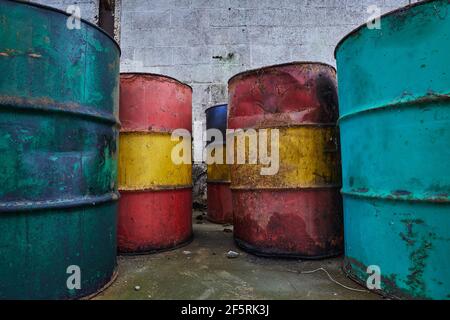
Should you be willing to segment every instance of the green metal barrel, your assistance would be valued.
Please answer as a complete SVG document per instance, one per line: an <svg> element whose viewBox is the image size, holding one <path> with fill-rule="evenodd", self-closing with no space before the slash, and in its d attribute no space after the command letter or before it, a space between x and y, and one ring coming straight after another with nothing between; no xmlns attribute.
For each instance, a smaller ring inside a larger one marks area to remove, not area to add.
<svg viewBox="0 0 450 320"><path fill-rule="evenodd" d="M0 299L71 299L89 296L100 290L114 279L116 264L116 238L117 162L119 63L120 49L108 35L92 24L81 20L79 30L72 18L63 12L43 6L16 1L2 0L0 4L0 162Z"/></svg>
<svg viewBox="0 0 450 320"><path fill-rule="evenodd" d="M381 291L385 295L400 298L427 299L450 299L450 1L423 1L382 16L380 29L372 29L362 26L346 37L338 46L336 52L339 83L340 126L342 155L345 235L345 269L350 276L365 285L368 279L370 287ZM381 282L377 283L377 272L381 277Z"/></svg>

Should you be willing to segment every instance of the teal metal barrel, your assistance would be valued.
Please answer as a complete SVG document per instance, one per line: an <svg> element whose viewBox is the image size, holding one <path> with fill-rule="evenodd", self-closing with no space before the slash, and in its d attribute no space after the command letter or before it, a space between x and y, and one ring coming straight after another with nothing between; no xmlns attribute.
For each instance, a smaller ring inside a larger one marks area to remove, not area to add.
<svg viewBox="0 0 450 320"><path fill-rule="evenodd" d="M340 126L342 154L345 237L345 270L353 278L362 283L376 285L376 277L369 277L374 271L367 272L368 266L379 266L381 275L380 290L383 294L398 298L425 299L450 299L450 62L450 1L425 1L390 13L382 17L380 30L371 30L363 26L354 31L341 41L336 50L339 85Z"/></svg>
<svg viewBox="0 0 450 320"><path fill-rule="evenodd" d="M63 12L43 6L15 1L1 0L0 8L0 123L0 299L74 299L95 294L113 280L116 268L117 166L119 63L120 49L108 35L92 24L81 20L80 29L68 29L68 15Z"/></svg>

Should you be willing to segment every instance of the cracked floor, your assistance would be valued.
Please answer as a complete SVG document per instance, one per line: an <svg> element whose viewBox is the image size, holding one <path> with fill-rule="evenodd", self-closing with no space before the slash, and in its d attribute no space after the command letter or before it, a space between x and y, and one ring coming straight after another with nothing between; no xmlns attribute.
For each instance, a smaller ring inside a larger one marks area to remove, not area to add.
<svg viewBox="0 0 450 320"><path fill-rule="evenodd" d="M118 257L119 273L117 280L94 299L242 299L331 299L335 300L360 299L382 299L378 295L368 292L360 292L349 290L331 281L325 272L321 271L306 274L301 273L323 268L337 281L345 286L359 290L363 289L345 276L340 269L342 258L327 259L319 261L281 260L255 257L237 248L233 241L233 234L224 230L230 228L195 219L202 213L194 212L194 241L181 249L151 255ZM226 254L231 250L239 252L239 257L231 259Z"/></svg>

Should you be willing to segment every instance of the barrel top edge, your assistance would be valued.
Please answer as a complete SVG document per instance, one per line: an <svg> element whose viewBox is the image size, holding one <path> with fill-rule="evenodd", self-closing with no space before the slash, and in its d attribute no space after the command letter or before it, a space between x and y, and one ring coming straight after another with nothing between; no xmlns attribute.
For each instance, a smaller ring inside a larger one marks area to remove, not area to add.
<svg viewBox="0 0 450 320"><path fill-rule="evenodd" d="M228 103L219 103L221 104L216 104L209 107L205 109L205 112L210 111L212 109L220 107L226 107L226 108L228 107Z"/></svg>
<svg viewBox="0 0 450 320"><path fill-rule="evenodd" d="M382 19L387 17L390 16L404 12L412 8L430 3L433 2L438 1L440 0L423 0L418 2L409 4L390 11L383 14L378 17L378 19ZM367 23L364 23L354 29L344 36L338 43L335 48L334 52L334 56L336 59L337 53L337 52L345 41L354 36L359 32L364 29L367 25Z"/></svg>
<svg viewBox="0 0 450 320"><path fill-rule="evenodd" d="M146 72L121 72L120 74L121 78L123 76L146 76L163 78L169 80L171 80L190 89L192 92L193 90L193 88L189 85L173 77L166 75L154 73Z"/></svg>
<svg viewBox="0 0 450 320"><path fill-rule="evenodd" d="M62 14L68 16L70 16L70 14L60 9L46 5L38 3L30 2L25 2L22 0L8 0L8 1L24 5L32 6L35 7ZM80 17L80 21L89 26L90 26L99 31L108 37L115 45L119 52L119 55L121 55L121 50L120 46L114 38L106 32L106 31L95 24L85 19L81 18Z"/></svg>
<svg viewBox="0 0 450 320"><path fill-rule="evenodd" d="M323 62L307 61L292 61L294 62L290 62L272 65L262 67L248 70L238 73L232 76L228 81L228 85L237 78L240 78L256 74L259 72L282 67L293 66L298 65L296 66L311 65L318 65L330 68L331 69L336 73L336 68L333 66L329 64Z"/></svg>

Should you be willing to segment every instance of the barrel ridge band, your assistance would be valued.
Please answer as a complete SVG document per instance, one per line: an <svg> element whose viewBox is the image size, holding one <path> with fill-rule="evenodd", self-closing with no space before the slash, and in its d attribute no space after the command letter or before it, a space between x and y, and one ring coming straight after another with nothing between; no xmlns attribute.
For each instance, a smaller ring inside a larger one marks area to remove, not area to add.
<svg viewBox="0 0 450 320"><path fill-rule="evenodd" d="M123 123L120 130L120 134L125 134L123 135L130 134L128 135L134 134L138 135L139 134L143 135L150 134L161 134L172 135L176 129L163 128L157 127L149 127L147 130L143 129L129 129L123 126L125 125ZM189 131L190 134L192 134L191 130L184 128L180 128Z"/></svg>
<svg viewBox="0 0 450 320"><path fill-rule="evenodd" d="M242 191L270 191L275 192L294 191L309 190L313 190L324 189L322 190L331 189L339 189L343 186L336 184L331 184L327 185L322 185L291 187L293 186L285 187L268 187L266 186L259 188L255 186L251 187L247 187L231 186L230 188L231 190Z"/></svg>
<svg viewBox="0 0 450 320"><path fill-rule="evenodd" d="M215 179L209 180L208 178L207 183L216 184L231 184L231 180L213 180Z"/></svg>
<svg viewBox="0 0 450 320"><path fill-rule="evenodd" d="M193 184L189 184L191 185L157 185L152 187L138 188L131 188L133 187L127 188L121 187L119 188L119 192L150 192L166 191L175 190L193 189Z"/></svg>
<svg viewBox="0 0 450 320"><path fill-rule="evenodd" d="M450 94L429 94L424 96L412 98L407 98L407 99L390 102L385 105L382 105L364 108L364 109L361 108L352 112L343 115L339 118L338 123L345 119L359 115L365 113L378 111L386 109L394 108L409 107L417 107L417 105L428 104L434 104L442 102L450 102Z"/></svg>
<svg viewBox="0 0 450 320"><path fill-rule="evenodd" d="M65 113L81 117L87 117L120 126L120 122L115 117L112 112L108 112L97 110L95 108L74 103L59 103L47 98L30 98L6 96L0 96L0 109L3 108L19 109L36 111Z"/></svg>
<svg viewBox="0 0 450 320"><path fill-rule="evenodd" d="M393 201L419 202L427 203L448 204L450 203L450 195L431 195L427 196L423 195L415 195L411 193L409 194L402 194L393 192L391 193L379 193L369 192L369 190L359 191L349 191L342 189L340 194L347 196L359 198L375 199Z"/></svg>
<svg viewBox="0 0 450 320"><path fill-rule="evenodd" d="M75 197L71 199L58 200L42 201L20 201L0 202L0 213L5 212L7 213L19 211L39 210L50 209L59 209L72 208L84 206L93 206L112 201L116 201L120 198L120 194L117 192L113 192L98 196L85 196Z"/></svg>

